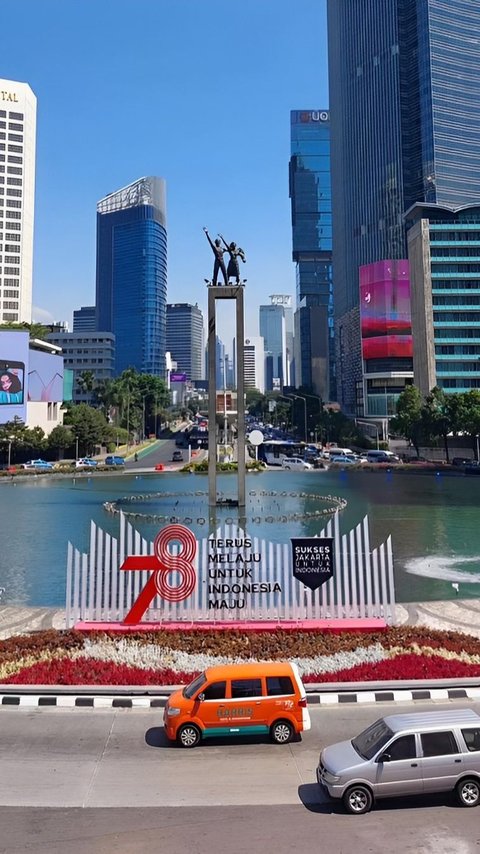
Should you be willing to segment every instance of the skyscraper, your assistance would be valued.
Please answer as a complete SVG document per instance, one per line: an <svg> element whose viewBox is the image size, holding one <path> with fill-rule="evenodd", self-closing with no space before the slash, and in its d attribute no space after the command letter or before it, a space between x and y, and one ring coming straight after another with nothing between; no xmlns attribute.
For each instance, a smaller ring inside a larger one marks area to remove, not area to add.
<svg viewBox="0 0 480 854"><path fill-rule="evenodd" d="M165 377L167 268L167 248L165 182L160 177L144 177L100 200L97 205L97 269L96 292L97 330L114 332L116 341L115 375L132 366L140 372Z"/></svg>
<svg viewBox="0 0 480 854"><path fill-rule="evenodd" d="M271 391L274 387L278 390L288 383L287 379L286 324L284 306L278 301L280 297L274 296L270 305L261 305L259 309L259 331L264 340L264 345L266 361L265 370L265 389Z"/></svg>
<svg viewBox="0 0 480 854"><path fill-rule="evenodd" d="M198 306L183 303L167 304L166 327L166 348L171 354L172 359L177 363L177 372L186 373L189 380L199 380L204 377L203 362L203 354L204 326L203 315Z"/></svg>
<svg viewBox="0 0 480 854"><path fill-rule="evenodd" d="M73 332L95 331L96 327L96 306L83 306L79 309L73 311Z"/></svg>
<svg viewBox="0 0 480 854"><path fill-rule="evenodd" d="M28 84L2 79L0 85L0 183L1 187L0 210L0 232L4 235L0 245L0 274L1 322L32 322L32 284L35 181L36 123L36 98Z"/></svg>
<svg viewBox="0 0 480 854"><path fill-rule="evenodd" d="M328 110L296 110L291 112L291 136L290 183L291 213L293 234L292 245L292 257L296 264L296 304L295 383L297 387L308 386L325 400L336 399L333 309L331 189L330 176L330 123Z"/></svg>
<svg viewBox="0 0 480 854"><path fill-rule="evenodd" d="M367 415L358 406L365 389L360 348L359 267L381 261L407 259L404 213L418 201L457 207L480 199L480 101L479 90L480 40L470 37L480 28L480 0L328 0L328 25L332 169L334 290L339 398L348 412ZM398 375L395 362L387 359L381 364L371 364L369 374ZM404 370L406 383L410 373Z"/></svg>

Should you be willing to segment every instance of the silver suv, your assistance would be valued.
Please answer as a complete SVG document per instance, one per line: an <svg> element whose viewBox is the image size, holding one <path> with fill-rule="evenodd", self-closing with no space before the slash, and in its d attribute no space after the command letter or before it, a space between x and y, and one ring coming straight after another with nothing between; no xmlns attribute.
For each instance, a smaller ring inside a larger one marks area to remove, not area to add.
<svg viewBox="0 0 480 854"><path fill-rule="evenodd" d="M317 773L317 781L333 798L342 799L345 809L352 814L361 814L370 810L375 798L382 798L455 791L460 805L472 808L480 803L480 716L472 710L460 710L391 715L378 720L350 741L341 742L325 748L321 753Z"/></svg>

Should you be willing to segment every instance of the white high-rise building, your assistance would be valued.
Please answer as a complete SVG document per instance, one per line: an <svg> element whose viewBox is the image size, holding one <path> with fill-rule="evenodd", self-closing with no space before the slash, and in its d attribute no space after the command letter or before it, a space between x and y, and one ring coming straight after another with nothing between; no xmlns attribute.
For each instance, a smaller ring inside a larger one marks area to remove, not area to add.
<svg viewBox="0 0 480 854"><path fill-rule="evenodd" d="M34 226L36 123L36 98L28 84L0 78L0 302L0 322L21 321L30 323L32 319L33 230Z"/></svg>
<svg viewBox="0 0 480 854"><path fill-rule="evenodd" d="M264 339L260 336L246 338L244 344L244 382L245 388L255 388L263 394L265 391L265 356Z"/></svg>

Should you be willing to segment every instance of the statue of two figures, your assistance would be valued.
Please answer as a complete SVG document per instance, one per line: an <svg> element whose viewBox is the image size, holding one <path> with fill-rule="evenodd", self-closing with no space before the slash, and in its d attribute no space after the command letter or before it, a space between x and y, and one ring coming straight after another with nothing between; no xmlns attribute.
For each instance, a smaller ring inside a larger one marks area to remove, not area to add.
<svg viewBox="0 0 480 854"><path fill-rule="evenodd" d="M228 286L230 278L234 278L236 286L241 284L240 275L239 260L240 258L244 264L246 260L244 251L233 242L227 243L221 234L213 242L208 231L204 226L204 231L214 254L214 266L212 282L212 286L217 286L218 272L222 273L225 286ZM228 267L225 266L224 255L226 251L229 256Z"/></svg>

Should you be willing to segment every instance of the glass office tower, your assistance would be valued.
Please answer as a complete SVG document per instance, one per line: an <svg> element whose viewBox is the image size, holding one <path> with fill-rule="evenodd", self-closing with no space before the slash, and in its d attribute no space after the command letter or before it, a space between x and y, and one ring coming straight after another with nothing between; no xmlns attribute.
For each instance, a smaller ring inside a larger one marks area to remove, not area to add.
<svg viewBox="0 0 480 854"><path fill-rule="evenodd" d="M177 366L177 371L186 373L188 379L194 381L203 379L205 371L203 362L204 346L204 322L202 312L198 306L184 303L167 304L166 339L166 347Z"/></svg>
<svg viewBox="0 0 480 854"><path fill-rule="evenodd" d="M480 198L480 93L479 89L480 39L470 37L480 29L480 0L328 0L328 35L332 153L333 241L334 286L339 398L346 410L359 415L357 391L362 385L359 310L359 266L387 259L407 259L404 212L419 201L455 206L471 203Z"/></svg>
<svg viewBox="0 0 480 854"><path fill-rule="evenodd" d="M325 400L336 399L333 335L332 232L330 166L330 125L328 110L293 110L291 114L291 154L289 175L292 227L292 257L296 264L296 292L297 312L295 334L301 337L296 343L295 375L297 387L308 386ZM312 347L312 339L319 348L318 354ZM310 309L316 309L314 317Z"/></svg>
<svg viewBox="0 0 480 854"><path fill-rule="evenodd" d="M158 177L144 177L99 201L97 207L97 269L96 292L97 330L114 332L116 340L115 375L130 367L144 373L165 377L167 270L167 249L165 181Z"/></svg>

